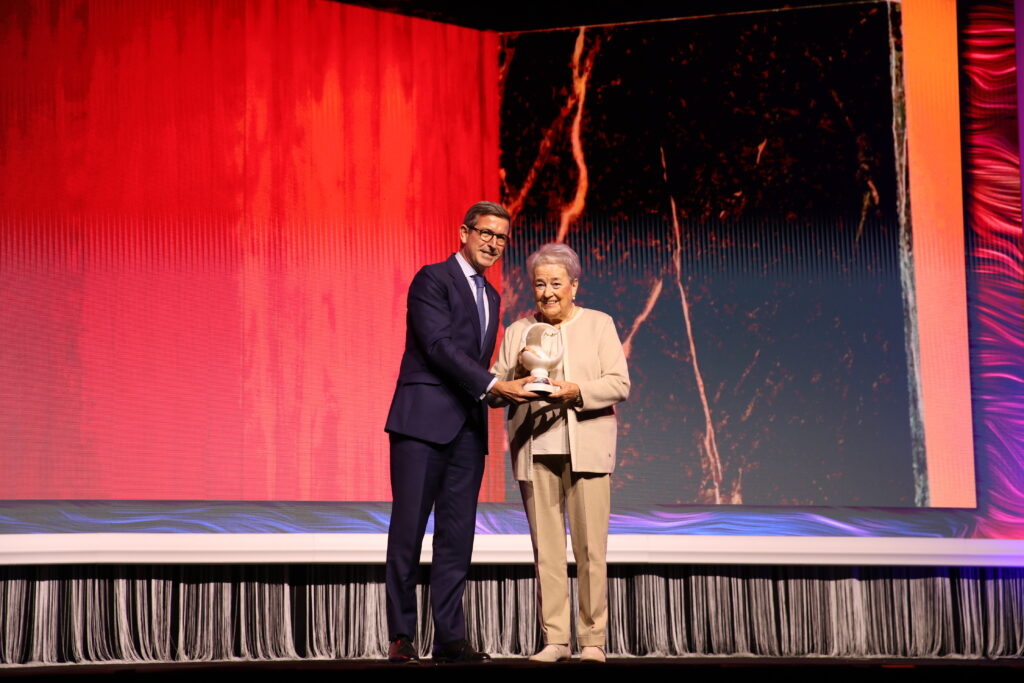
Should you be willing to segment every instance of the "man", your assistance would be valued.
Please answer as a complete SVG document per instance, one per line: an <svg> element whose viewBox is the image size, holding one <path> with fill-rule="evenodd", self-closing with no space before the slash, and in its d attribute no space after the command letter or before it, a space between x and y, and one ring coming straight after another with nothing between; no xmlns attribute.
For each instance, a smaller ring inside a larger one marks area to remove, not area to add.
<svg viewBox="0 0 1024 683"><path fill-rule="evenodd" d="M435 629L434 661L442 662L477 662L489 660L488 654L475 651L466 641L462 598L471 559L477 502L487 448L486 393L493 392L517 403L532 395L521 388L530 378L513 381L497 381L487 370L497 335L500 297L482 274L501 257L509 239L509 213L494 202L480 202L469 208L459 230L460 250L445 261L423 267L414 277L408 292L407 337L396 388L386 425L391 444L390 461L393 503L386 562L386 588L390 662L414 662L418 655L413 643L417 621L416 588L421 546L431 507L435 513L430 592Z"/></svg>

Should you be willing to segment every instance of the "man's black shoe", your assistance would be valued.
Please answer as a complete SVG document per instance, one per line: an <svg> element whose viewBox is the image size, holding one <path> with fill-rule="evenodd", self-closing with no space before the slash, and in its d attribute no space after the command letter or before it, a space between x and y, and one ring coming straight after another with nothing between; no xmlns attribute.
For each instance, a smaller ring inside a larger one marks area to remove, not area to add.
<svg viewBox="0 0 1024 683"><path fill-rule="evenodd" d="M481 663L490 661L490 656L483 652L479 652L474 650L465 639L461 639L447 643L435 648L433 652L433 661L437 663Z"/></svg>
<svg viewBox="0 0 1024 683"><path fill-rule="evenodd" d="M395 639L391 641L388 652L388 661L394 663L416 663L418 660L418 654L410 638L400 633Z"/></svg>

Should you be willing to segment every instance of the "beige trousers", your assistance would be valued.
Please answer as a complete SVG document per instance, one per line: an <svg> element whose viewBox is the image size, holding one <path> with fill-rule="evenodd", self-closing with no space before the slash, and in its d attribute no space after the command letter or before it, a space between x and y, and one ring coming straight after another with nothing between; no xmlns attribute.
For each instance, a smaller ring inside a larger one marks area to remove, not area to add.
<svg viewBox="0 0 1024 683"><path fill-rule="evenodd" d="M579 610L577 625L577 639L580 647L595 646L604 647L607 621L607 573L606 556L610 506L610 476L606 474L572 472L569 455L534 455L531 482L519 482L530 527L538 581L539 616L545 644L570 644L570 612L565 527L565 516L567 511L573 551L577 562Z"/></svg>

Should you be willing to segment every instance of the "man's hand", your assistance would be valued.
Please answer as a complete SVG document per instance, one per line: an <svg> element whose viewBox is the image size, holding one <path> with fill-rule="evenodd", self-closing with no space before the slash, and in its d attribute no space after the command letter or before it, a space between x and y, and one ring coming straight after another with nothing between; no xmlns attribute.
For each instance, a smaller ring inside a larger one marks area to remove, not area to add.
<svg viewBox="0 0 1024 683"><path fill-rule="evenodd" d="M515 380L496 381L488 393L495 395L511 403L524 403L530 400L538 398L538 394L525 390L524 385L533 381L535 377L530 376Z"/></svg>
<svg viewBox="0 0 1024 683"><path fill-rule="evenodd" d="M551 379L551 383L558 389L545 397L548 401L562 403L571 406L580 398L580 389L578 385L574 383Z"/></svg>

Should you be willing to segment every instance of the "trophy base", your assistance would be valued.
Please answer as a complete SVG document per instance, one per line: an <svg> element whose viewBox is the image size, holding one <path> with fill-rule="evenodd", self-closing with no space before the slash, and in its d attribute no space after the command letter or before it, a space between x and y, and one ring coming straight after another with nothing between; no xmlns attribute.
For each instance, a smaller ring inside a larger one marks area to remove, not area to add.
<svg viewBox="0 0 1024 683"><path fill-rule="evenodd" d="M541 382L534 382L524 385L524 390L540 394L549 394L555 391L556 387L547 382Z"/></svg>

